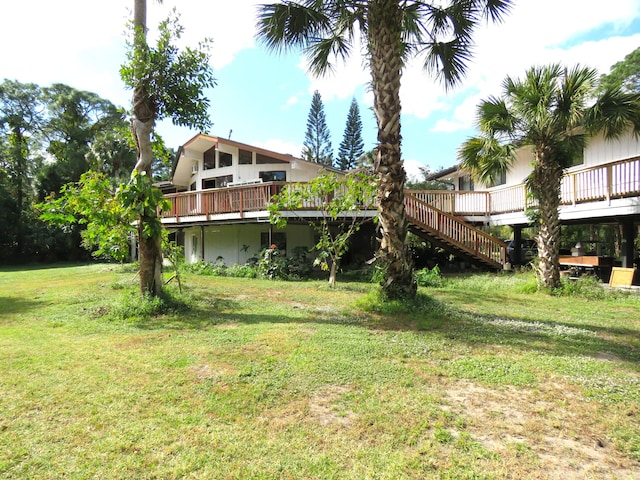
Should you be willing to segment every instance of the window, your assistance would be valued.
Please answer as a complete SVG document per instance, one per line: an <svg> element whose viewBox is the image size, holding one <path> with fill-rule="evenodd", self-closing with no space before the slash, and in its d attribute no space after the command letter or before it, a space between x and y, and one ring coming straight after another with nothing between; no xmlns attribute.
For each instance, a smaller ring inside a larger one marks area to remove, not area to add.
<svg viewBox="0 0 640 480"><path fill-rule="evenodd" d="M218 164L219 168L228 167L232 166L232 154L225 152L219 152L218 155L219 159L219 163Z"/></svg>
<svg viewBox="0 0 640 480"><path fill-rule="evenodd" d="M285 163L289 163L284 160L277 159L263 154L257 153L256 154L256 164L272 164Z"/></svg>
<svg viewBox="0 0 640 480"><path fill-rule="evenodd" d="M226 175L212 178L204 179L202 181L202 189L220 188L225 187L231 182L233 181L233 175Z"/></svg>
<svg viewBox="0 0 640 480"><path fill-rule="evenodd" d="M286 242L286 234L283 232L271 232L271 236L269 232L262 232L260 239L261 250L268 248L272 245L275 244L279 250L286 252L287 243Z"/></svg>
<svg viewBox="0 0 640 480"><path fill-rule="evenodd" d="M459 190L464 191L474 191L475 187L473 179L468 175L459 178Z"/></svg>
<svg viewBox="0 0 640 480"><path fill-rule="evenodd" d="M263 182L286 181L286 171L264 171L259 173L259 177Z"/></svg>
<svg viewBox="0 0 640 480"><path fill-rule="evenodd" d="M215 146L204 152L204 169L206 170L215 168L215 153L216 151Z"/></svg>
<svg viewBox="0 0 640 480"><path fill-rule="evenodd" d="M571 160L569 167L571 167L584 164L584 151L582 151L577 155L573 158Z"/></svg>
<svg viewBox="0 0 640 480"><path fill-rule="evenodd" d="M253 163L253 154L252 152L247 150L239 149L239 164L242 165L249 165Z"/></svg>
<svg viewBox="0 0 640 480"><path fill-rule="evenodd" d="M503 171L494 178L493 182L489 182L491 183L486 186L490 188L506 184L506 171Z"/></svg>
<svg viewBox="0 0 640 480"><path fill-rule="evenodd" d="M192 250L192 256L193 258L197 258L199 254L198 245L198 237L195 235L193 235L192 238L192 246L191 244Z"/></svg>

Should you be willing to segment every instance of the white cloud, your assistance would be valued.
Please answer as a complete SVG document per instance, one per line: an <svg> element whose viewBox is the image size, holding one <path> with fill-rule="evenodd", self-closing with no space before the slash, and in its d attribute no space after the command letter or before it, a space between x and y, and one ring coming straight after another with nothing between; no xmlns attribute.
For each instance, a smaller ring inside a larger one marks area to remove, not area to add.
<svg viewBox="0 0 640 480"><path fill-rule="evenodd" d="M293 96L288 98L285 104L285 106L283 106L283 109L286 109L291 106L295 105L299 103L300 99L297 95L295 95Z"/></svg>
<svg viewBox="0 0 640 480"><path fill-rule="evenodd" d="M302 150L303 145L294 143L289 141L276 138L272 138L268 140L263 142L253 142L252 144L261 148L280 153L285 154L289 154L297 158L300 158L300 154Z"/></svg>
<svg viewBox="0 0 640 480"><path fill-rule="evenodd" d="M148 7L148 26L156 26L174 7L180 15L182 24L185 28L183 39L185 45L196 46L198 42L205 38L214 39L211 51L211 59L214 69L218 70L231 63L235 57L241 50L255 47L254 35L255 37L256 15L258 2L251 0L235 0L231 2L204 2L196 0L166 1L161 5L154 4L152 9Z"/></svg>
<svg viewBox="0 0 640 480"><path fill-rule="evenodd" d="M425 166L422 162L415 160L404 160L403 165L404 163L404 168L407 175L407 180L413 182L420 182L423 178L420 168Z"/></svg>

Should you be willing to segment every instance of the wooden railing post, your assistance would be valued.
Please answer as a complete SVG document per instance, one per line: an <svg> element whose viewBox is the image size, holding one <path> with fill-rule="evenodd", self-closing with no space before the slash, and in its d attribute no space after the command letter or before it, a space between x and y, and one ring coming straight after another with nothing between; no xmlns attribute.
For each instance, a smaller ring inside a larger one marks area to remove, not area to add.
<svg viewBox="0 0 640 480"><path fill-rule="evenodd" d="M606 182L606 199L608 203L609 204L610 204L611 200L613 185L612 178L612 165L608 165L606 169L605 168Z"/></svg>

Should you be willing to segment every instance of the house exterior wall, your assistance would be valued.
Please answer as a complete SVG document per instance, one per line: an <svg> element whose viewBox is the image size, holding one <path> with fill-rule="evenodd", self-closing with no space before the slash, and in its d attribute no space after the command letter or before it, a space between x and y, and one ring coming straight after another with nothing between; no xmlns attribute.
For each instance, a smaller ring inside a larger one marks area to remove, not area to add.
<svg viewBox="0 0 640 480"><path fill-rule="evenodd" d="M181 175L174 175L174 183L177 179L186 188L197 191L207 188L214 188L210 186L204 187L203 181L210 181L216 178L229 177L234 184L258 181L263 172L284 172L285 176L284 181L293 182L307 181L317 176L322 166L301 160L288 155L274 154L269 156L266 151L246 145L239 146L212 141L204 147L202 141L193 147L186 146L179 161ZM215 146L216 156L215 168L205 168L204 156L207 149ZM252 164L240 164L240 150L252 151ZM231 155L232 162L230 166L220 167L220 153ZM265 154L273 159L274 163L258 163L258 157ZM215 186L220 187L227 186L226 182Z"/></svg>
<svg viewBox="0 0 640 480"><path fill-rule="evenodd" d="M248 259L254 256L269 245L260 243L263 237L269 238L270 225L266 223L255 224L204 225L204 261L212 263L220 261L227 265L242 264L246 263ZM313 230L307 225L289 225L284 229L280 230L273 228L274 234L284 233L286 240L286 254L291 257L298 246L309 250L314 244ZM185 262L190 263L200 262L201 227L185 228Z"/></svg>
<svg viewBox="0 0 640 480"><path fill-rule="evenodd" d="M608 163L640 156L640 141L630 132L617 139L611 140L605 140L601 134L589 139L584 151L583 163L568 168L567 172L600 165ZM533 155L530 147L526 147L519 150L516 155L516 160L508 171L506 177L506 183L490 188L479 182L475 182L475 190L490 190L518 185L524 182L532 170ZM461 187L462 183L461 179L466 173L459 171L456 178L452 179L456 190L467 190Z"/></svg>
<svg viewBox="0 0 640 480"><path fill-rule="evenodd" d="M587 145L584 156L584 166L590 167L606 163L635 157L640 155L640 141L634 137L630 132L620 138L606 141L601 134L591 139Z"/></svg>

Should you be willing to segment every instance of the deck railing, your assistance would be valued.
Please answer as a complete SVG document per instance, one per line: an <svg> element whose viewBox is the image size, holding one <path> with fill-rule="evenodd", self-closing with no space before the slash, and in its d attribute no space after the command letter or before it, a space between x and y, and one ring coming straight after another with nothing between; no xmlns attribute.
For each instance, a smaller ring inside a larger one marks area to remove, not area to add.
<svg viewBox="0 0 640 480"><path fill-rule="evenodd" d="M178 221L182 217L207 216L226 214L238 214L242 217L246 212L266 210L271 197L280 191L285 182L271 182L256 185L240 186L170 194L165 195L171 202L171 210L163 212L163 217L168 218L173 217Z"/></svg>
<svg viewBox="0 0 640 480"><path fill-rule="evenodd" d="M640 157L582 169L570 172L564 175L561 185L561 202L564 206L590 202L637 196L640 195ZM449 214L461 216L484 216L524 211L535 204L534 200L527 198L524 185L520 184L513 186L500 188L489 191L411 191L416 197Z"/></svg>
<svg viewBox="0 0 640 480"><path fill-rule="evenodd" d="M204 216L208 218L218 214L239 214L241 218L246 212L257 211L265 211L272 196L280 191L287 182L271 182L256 185L238 186L165 195L171 200L172 206L171 210L163 213L163 218L172 217L179 221L181 217ZM640 157L634 158L569 172L563 178L561 186L561 204L566 205L574 205L582 203L615 199L640 195ZM536 203L531 199L526 197L524 184L486 191L408 191L412 197L420 200L445 213L456 216L485 216L525 211ZM323 199L302 206L306 209L317 208Z"/></svg>

